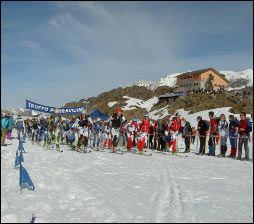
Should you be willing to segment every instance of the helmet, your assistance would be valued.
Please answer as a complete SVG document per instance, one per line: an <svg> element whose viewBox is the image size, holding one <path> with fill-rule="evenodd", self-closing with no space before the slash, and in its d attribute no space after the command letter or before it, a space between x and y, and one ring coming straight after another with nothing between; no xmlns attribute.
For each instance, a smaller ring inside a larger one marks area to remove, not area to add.
<svg viewBox="0 0 254 224"><path fill-rule="evenodd" d="M86 114L87 112L84 108L81 112L81 114Z"/></svg>
<svg viewBox="0 0 254 224"><path fill-rule="evenodd" d="M145 116L143 117L149 117L148 113L147 113L143 115Z"/></svg>
<svg viewBox="0 0 254 224"><path fill-rule="evenodd" d="M121 113L122 111L122 109L121 108L117 108L116 111L116 113Z"/></svg>
<svg viewBox="0 0 254 224"><path fill-rule="evenodd" d="M137 122L137 118L135 116L132 120L133 122Z"/></svg>
<svg viewBox="0 0 254 224"><path fill-rule="evenodd" d="M96 122L97 120L97 122L101 122L101 118L97 118Z"/></svg>
<svg viewBox="0 0 254 224"><path fill-rule="evenodd" d="M76 116L72 116L72 120L76 120Z"/></svg>

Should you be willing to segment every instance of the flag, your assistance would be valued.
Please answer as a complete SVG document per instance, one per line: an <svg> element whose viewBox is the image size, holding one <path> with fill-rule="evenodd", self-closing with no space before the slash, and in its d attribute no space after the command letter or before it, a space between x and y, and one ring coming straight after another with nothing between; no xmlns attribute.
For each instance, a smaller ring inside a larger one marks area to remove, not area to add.
<svg viewBox="0 0 254 224"><path fill-rule="evenodd" d="M31 219L30 223L34 223L34 222L36 218L33 213L32 216L32 221Z"/></svg>
<svg viewBox="0 0 254 224"><path fill-rule="evenodd" d="M25 132L22 140L25 141L25 140L27 136Z"/></svg>
<svg viewBox="0 0 254 224"><path fill-rule="evenodd" d="M15 167L19 166L20 162L18 154L18 150L17 149L16 154L15 164L14 168L17 168Z"/></svg>
<svg viewBox="0 0 254 224"><path fill-rule="evenodd" d="M26 188L34 190L35 189L34 184L33 184L29 175L25 168L23 167L21 163L20 164L20 179L19 184L21 188Z"/></svg>
<svg viewBox="0 0 254 224"><path fill-rule="evenodd" d="M20 163L25 161L24 160L24 159L22 151L20 151L19 159Z"/></svg>
<svg viewBox="0 0 254 224"><path fill-rule="evenodd" d="M21 141L19 141L19 150L25 152L23 145L23 142Z"/></svg>

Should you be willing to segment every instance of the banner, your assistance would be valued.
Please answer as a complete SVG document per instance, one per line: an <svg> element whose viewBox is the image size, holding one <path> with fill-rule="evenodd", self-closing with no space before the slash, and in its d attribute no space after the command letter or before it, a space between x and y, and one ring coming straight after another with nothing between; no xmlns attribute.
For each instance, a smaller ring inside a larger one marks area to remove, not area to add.
<svg viewBox="0 0 254 224"><path fill-rule="evenodd" d="M31 102L33 101L26 100L26 109L33 110L43 113L53 113L56 107L45 106L37 103ZM67 115L74 114L80 114L81 112L85 107L83 106L84 107L68 108L58 108L59 112L59 114L63 114Z"/></svg>

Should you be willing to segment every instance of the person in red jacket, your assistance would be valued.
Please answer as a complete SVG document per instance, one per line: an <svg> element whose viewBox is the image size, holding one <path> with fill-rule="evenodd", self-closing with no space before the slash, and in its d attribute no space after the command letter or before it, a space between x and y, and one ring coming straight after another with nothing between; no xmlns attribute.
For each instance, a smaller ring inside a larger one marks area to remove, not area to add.
<svg viewBox="0 0 254 224"><path fill-rule="evenodd" d="M138 149L140 150L140 154L144 154L143 150L145 146L147 140L149 125L152 125L152 123L149 119L149 115L146 113L144 116L144 120L139 120L138 123L140 126L140 132L141 130L140 136L138 140Z"/></svg>
<svg viewBox="0 0 254 224"><path fill-rule="evenodd" d="M133 145L134 137L138 135L138 126L137 121L138 121L136 117L134 117L132 121L128 123L127 124L125 127L127 131L127 140L128 138L127 146L127 150L130 151Z"/></svg>
<svg viewBox="0 0 254 224"><path fill-rule="evenodd" d="M172 148L173 153L176 153L177 145L176 147L178 132L181 126L181 123L182 119L181 121L180 116L177 112L172 120L171 119L168 125L167 131L170 132L172 138L172 142L171 144L173 145Z"/></svg>
<svg viewBox="0 0 254 224"><path fill-rule="evenodd" d="M210 156L215 156L215 151L216 141L215 130L214 132L216 125L216 118L214 118L214 112L212 111L210 111L208 115L210 119L209 136L208 144L209 152L206 154Z"/></svg>
<svg viewBox="0 0 254 224"><path fill-rule="evenodd" d="M252 130L252 126L249 120L246 119L246 113L241 111L240 116L241 119L238 126L239 134L238 152L238 156L237 159L240 160L242 156L242 147L244 143L245 153L245 159L248 160L249 160L249 145L248 147L249 134L251 131Z"/></svg>

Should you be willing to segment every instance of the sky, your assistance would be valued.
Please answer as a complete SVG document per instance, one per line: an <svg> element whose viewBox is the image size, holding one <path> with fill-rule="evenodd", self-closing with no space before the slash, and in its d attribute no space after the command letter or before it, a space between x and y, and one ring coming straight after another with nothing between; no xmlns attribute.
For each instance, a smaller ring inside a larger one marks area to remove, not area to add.
<svg viewBox="0 0 254 224"><path fill-rule="evenodd" d="M47 106L60 107L69 102L82 100L141 79L156 80L168 74L202 69L212 67L218 71L234 71L238 72L247 69L253 69L253 2L242 1L222 2L178 2L150 1L132 2L128 1L122 2L99 1L41 2L21 1L15 2L1 1L1 109L9 109L24 108L26 99Z"/></svg>

